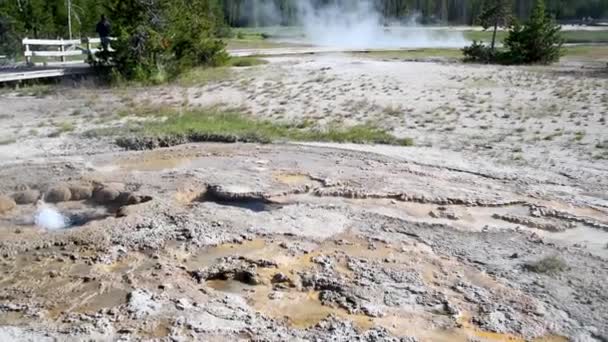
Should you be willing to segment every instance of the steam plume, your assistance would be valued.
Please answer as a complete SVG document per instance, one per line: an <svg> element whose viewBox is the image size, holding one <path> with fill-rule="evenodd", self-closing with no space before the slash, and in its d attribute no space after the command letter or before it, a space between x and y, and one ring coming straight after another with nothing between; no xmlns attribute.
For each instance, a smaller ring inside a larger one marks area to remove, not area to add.
<svg viewBox="0 0 608 342"><path fill-rule="evenodd" d="M65 228L70 224L69 219L63 215L56 209L43 202L39 202L37 205L37 211L35 217L35 223L38 227L49 230L57 230Z"/></svg>
<svg viewBox="0 0 608 342"><path fill-rule="evenodd" d="M435 30L420 26L416 23L418 16L414 15L400 22L387 23L385 19L378 11L371 1L366 0L349 2L338 2L316 8L312 6L310 1L298 1L298 8L299 18L309 41L315 45L349 48L415 48L438 47L462 47L468 44L461 32L451 32Z"/></svg>

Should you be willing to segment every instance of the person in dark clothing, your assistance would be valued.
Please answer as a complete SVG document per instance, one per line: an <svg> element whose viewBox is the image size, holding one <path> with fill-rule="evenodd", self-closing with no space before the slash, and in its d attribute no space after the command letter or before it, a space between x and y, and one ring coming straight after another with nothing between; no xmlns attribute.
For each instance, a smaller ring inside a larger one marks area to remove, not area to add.
<svg viewBox="0 0 608 342"><path fill-rule="evenodd" d="M102 15L101 18L100 22L98 23L96 27L96 31L99 35L101 42L102 48L105 52L109 49L110 41L111 27L110 23L105 16L106 15Z"/></svg>

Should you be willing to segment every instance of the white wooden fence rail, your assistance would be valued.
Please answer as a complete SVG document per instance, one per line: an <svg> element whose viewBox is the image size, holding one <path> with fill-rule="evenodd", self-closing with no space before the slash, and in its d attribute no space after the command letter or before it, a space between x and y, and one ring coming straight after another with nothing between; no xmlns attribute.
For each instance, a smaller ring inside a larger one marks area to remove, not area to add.
<svg viewBox="0 0 608 342"><path fill-rule="evenodd" d="M84 63L89 55L93 56L100 50L101 38L90 38L67 40L60 39L56 40L42 39L32 39L26 38L21 41L24 47L24 54L27 65L73 64ZM41 57L45 59L53 58L60 60L50 61L46 60L43 62L34 62L33 57ZM82 56L82 58L76 58L76 56ZM69 61L67 57L72 57Z"/></svg>

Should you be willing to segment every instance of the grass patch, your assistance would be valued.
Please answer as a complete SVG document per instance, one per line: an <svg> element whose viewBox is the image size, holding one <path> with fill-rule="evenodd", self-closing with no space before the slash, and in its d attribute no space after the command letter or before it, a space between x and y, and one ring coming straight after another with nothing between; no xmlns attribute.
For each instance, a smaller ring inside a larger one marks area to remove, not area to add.
<svg viewBox="0 0 608 342"><path fill-rule="evenodd" d="M579 46L568 46L563 49L563 57L567 59L572 59L593 61L604 60L608 60L608 46L604 45L581 45Z"/></svg>
<svg viewBox="0 0 608 342"><path fill-rule="evenodd" d="M169 139L174 140L178 143L193 141L249 142L268 143L279 141L316 141L327 142L384 144L408 146L414 145L412 139L399 139L382 129L372 124L365 124L348 127L343 127L338 124L334 124L323 128L313 127L309 122L297 123L278 123L254 119L235 111L221 111L214 108L180 112L173 110L164 110L160 112L152 110L145 114L139 114L154 117L166 117L164 121L153 121L145 122L121 132L122 136L129 135L152 139L159 138L165 140Z"/></svg>
<svg viewBox="0 0 608 342"><path fill-rule="evenodd" d="M608 30L594 31L577 30L575 31L562 31L562 36L567 44L602 43L608 42ZM490 42L492 38L492 34L491 30L485 31L478 31L472 30L463 32L465 39L486 42ZM507 35L507 32L503 31L497 31L497 42L503 42Z"/></svg>
<svg viewBox="0 0 608 342"><path fill-rule="evenodd" d="M403 112L404 112L402 107L400 106L396 106L391 105L384 107L382 111L385 115L397 117L397 116L401 116Z"/></svg>
<svg viewBox="0 0 608 342"><path fill-rule="evenodd" d="M57 125L57 130L56 130L48 135L48 137L55 138L55 137L59 137L61 134L71 132L75 130L75 125L69 122L64 122L62 123Z"/></svg>
<svg viewBox="0 0 608 342"><path fill-rule="evenodd" d="M34 84L32 85L26 86L17 90L17 95L23 97L28 96L40 98L43 98L50 95L55 94L55 89L51 85L43 84Z"/></svg>
<svg viewBox="0 0 608 342"><path fill-rule="evenodd" d="M9 139L0 139L0 146L4 145L8 145L11 144L16 143L16 139L12 138L7 138Z"/></svg>
<svg viewBox="0 0 608 342"><path fill-rule="evenodd" d="M69 122L64 122L60 124L59 123L58 129L60 133L62 133L71 132L75 130L75 125Z"/></svg>
<svg viewBox="0 0 608 342"><path fill-rule="evenodd" d="M608 151L602 151L602 152L595 154L594 154L592 158L595 160L608 160Z"/></svg>
<svg viewBox="0 0 608 342"><path fill-rule="evenodd" d="M225 40L228 50L251 49L267 49L276 48L297 47L302 45L286 43L282 43L274 42L255 37L253 38L248 36L244 39L229 39Z"/></svg>
<svg viewBox="0 0 608 342"><path fill-rule="evenodd" d="M231 57L228 63L229 66L238 67L248 67L266 64L269 62L265 60L260 58L252 57Z"/></svg>
<svg viewBox="0 0 608 342"><path fill-rule="evenodd" d="M463 57L461 49L445 48L424 48L422 49L400 50L374 50L358 52L354 52L352 55L377 59L410 59L433 58L461 58Z"/></svg>
<svg viewBox="0 0 608 342"><path fill-rule="evenodd" d="M554 140L554 139L563 135L563 132L555 132L557 133L550 134L544 137L543 140L550 141Z"/></svg>
<svg viewBox="0 0 608 342"><path fill-rule="evenodd" d="M180 75L177 79L177 83L182 86L193 86L195 85L200 86L205 85L209 83L220 82L220 81L229 80L233 78L233 74L229 68L225 67L213 67L209 68L199 67L188 71Z"/></svg>
<svg viewBox="0 0 608 342"><path fill-rule="evenodd" d="M528 271L545 274L556 274L563 271L567 270L567 265L565 261L557 256L551 256L541 259L538 261L526 264L525 267Z"/></svg>

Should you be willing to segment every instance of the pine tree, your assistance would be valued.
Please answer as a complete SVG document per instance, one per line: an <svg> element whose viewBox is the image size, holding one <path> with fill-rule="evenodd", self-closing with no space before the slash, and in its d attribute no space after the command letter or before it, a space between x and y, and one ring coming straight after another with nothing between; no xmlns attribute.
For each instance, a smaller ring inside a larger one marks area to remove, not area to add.
<svg viewBox="0 0 608 342"><path fill-rule="evenodd" d="M507 59L514 64L530 64L534 63L549 64L558 61L561 55L561 48L563 44L563 39L561 35L561 28L546 12L543 0L537 0L530 17L523 27L517 24L513 27L505 41L505 47L509 50Z"/></svg>
<svg viewBox="0 0 608 342"><path fill-rule="evenodd" d="M478 19L479 24L486 30L493 27L493 33L491 43L491 51L495 50L497 31L499 26L508 26L512 19L511 0L490 0L485 2L481 13Z"/></svg>

